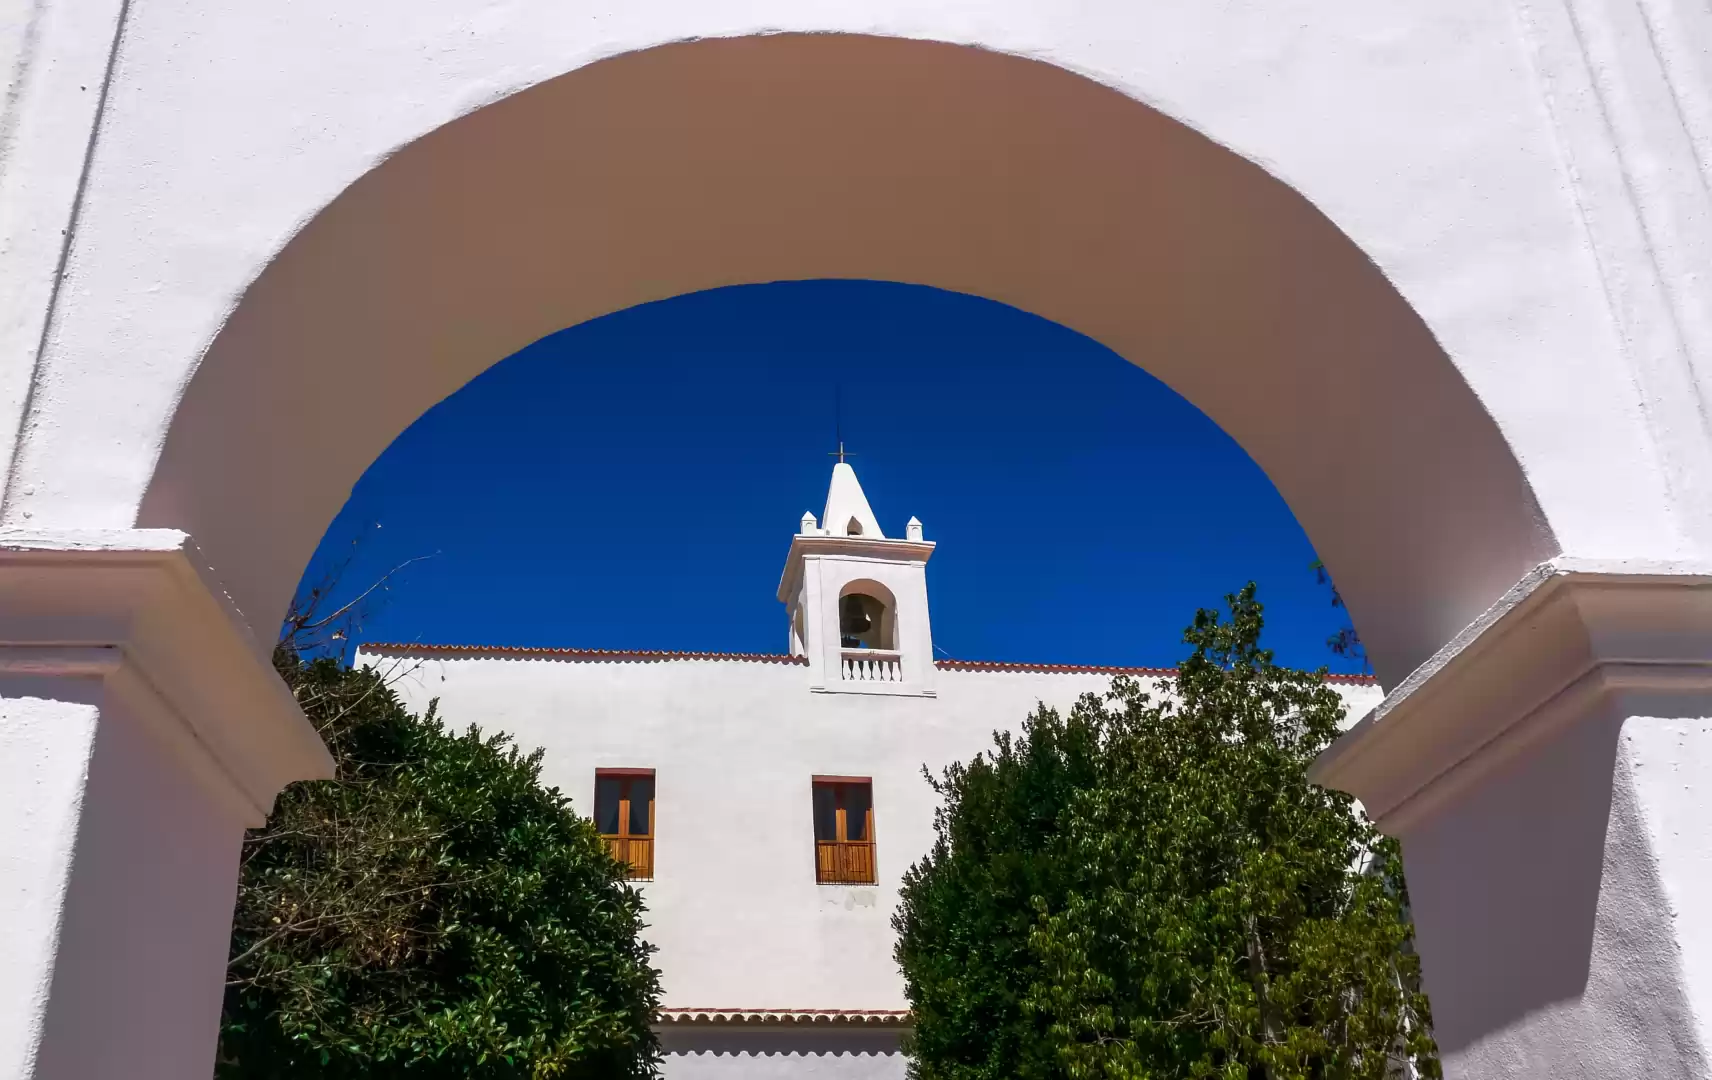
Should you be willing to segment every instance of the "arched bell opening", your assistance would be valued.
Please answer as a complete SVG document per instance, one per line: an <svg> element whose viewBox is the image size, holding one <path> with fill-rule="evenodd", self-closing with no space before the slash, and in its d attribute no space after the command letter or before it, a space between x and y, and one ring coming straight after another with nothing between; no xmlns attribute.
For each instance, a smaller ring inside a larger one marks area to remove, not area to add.
<svg viewBox="0 0 1712 1080"><path fill-rule="evenodd" d="M850 583L841 592L839 600L839 627L841 648L892 651L898 649L896 629L896 605L891 593L876 582L864 581Z"/></svg>

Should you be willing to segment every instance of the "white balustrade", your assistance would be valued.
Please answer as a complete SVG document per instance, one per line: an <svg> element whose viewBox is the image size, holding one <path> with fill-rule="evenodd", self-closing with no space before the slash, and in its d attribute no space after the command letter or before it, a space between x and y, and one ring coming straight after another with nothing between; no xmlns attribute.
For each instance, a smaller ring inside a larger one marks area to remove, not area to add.
<svg viewBox="0 0 1712 1080"><path fill-rule="evenodd" d="M846 649L842 651L841 677L844 681L898 683L902 681L901 653L895 651L866 649Z"/></svg>

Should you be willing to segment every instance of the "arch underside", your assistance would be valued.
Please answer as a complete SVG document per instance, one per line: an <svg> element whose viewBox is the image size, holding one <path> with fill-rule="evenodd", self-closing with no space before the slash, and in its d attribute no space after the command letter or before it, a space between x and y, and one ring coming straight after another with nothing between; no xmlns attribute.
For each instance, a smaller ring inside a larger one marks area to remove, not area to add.
<svg viewBox="0 0 1712 1080"><path fill-rule="evenodd" d="M1306 200L1253 164L1135 100L1048 64L958 46L855 36L785 35L671 45L595 63L476 112L420 139L353 184L303 230L257 280L204 358L177 412L138 522L191 532L241 608L262 628L283 610L304 564L361 473L404 427L488 366L553 331L637 304L723 285L818 278L865 278L931 285L1015 305L1093 337L1174 387L1237 439L1278 486L1337 579L1383 681L1393 685L1555 548L1508 445L1424 324L1360 250ZM1159 528L1241 529L1243 506L1216 523L1174 519L1171 490L1194 476L1140 476L1109 497L1157 504Z"/></svg>

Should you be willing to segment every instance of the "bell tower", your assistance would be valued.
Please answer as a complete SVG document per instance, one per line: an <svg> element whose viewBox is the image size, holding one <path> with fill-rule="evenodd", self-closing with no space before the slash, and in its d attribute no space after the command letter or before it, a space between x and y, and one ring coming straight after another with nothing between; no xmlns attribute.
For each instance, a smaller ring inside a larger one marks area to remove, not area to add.
<svg viewBox="0 0 1712 1080"><path fill-rule="evenodd" d="M832 475L826 505L819 524L811 512L803 514L798 534L793 538L777 596L787 606L791 654L808 658L812 691L933 697L933 653L924 568L936 545L922 539L922 524L912 516L901 539L888 539L878 523L853 470L841 455Z"/></svg>

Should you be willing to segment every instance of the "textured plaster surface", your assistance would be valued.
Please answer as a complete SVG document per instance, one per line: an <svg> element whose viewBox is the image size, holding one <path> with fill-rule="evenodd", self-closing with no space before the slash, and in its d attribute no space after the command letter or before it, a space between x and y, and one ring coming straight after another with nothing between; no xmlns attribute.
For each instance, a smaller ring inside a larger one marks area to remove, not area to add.
<svg viewBox="0 0 1712 1080"><path fill-rule="evenodd" d="M0 837L0 939L0 1074L9 1079L27 1076L41 1033L65 903L65 893L98 715L97 704L32 696L45 690L28 679L0 678Z"/></svg>
<svg viewBox="0 0 1712 1080"><path fill-rule="evenodd" d="M1712 718L1644 718L1631 719L1622 732L1623 759L1628 766L1627 787L1636 809L1636 826L1652 853L1661 884L1666 923L1678 953L1690 1009L1702 1051L1712 1047L1712 919L1712 849L1707 822L1712 819Z"/></svg>
<svg viewBox="0 0 1712 1080"><path fill-rule="evenodd" d="M49 1080L102 1077L173 1078L206 1075L217 1030L242 825L185 772L182 761L94 680L9 676L0 678L0 954L0 1076Z"/></svg>
<svg viewBox="0 0 1712 1080"><path fill-rule="evenodd" d="M241 833L246 824L260 825L283 783L331 773L326 751L274 671L255 656L252 639L220 596L210 592L183 533L114 530L69 534L33 529L0 530L0 972L0 1076L39 1080L207 1075L220 1011Z"/></svg>
<svg viewBox="0 0 1712 1080"><path fill-rule="evenodd" d="M1708 439L1707 404L1712 398L1712 292L1705 287L1706 268L1712 265L1712 138L1712 7L1669 0L1515 0L1515 10L1557 132L1558 150L1572 180L1577 211L1600 267L1607 308L1620 334L1658 451L1661 479L1693 549L1704 554L1712 531L1712 440Z"/></svg>
<svg viewBox="0 0 1712 1080"><path fill-rule="evenodd" d="M1650 718L1592 717L1493 777L1402 839L1418 935L1447 1075L1455 1080L1508 1076L1596 1080L1658 1078L1701 1080L1710 1076L1697 1009L1684 978L1684 957L1665 882L1678 871L1669 851L1659 848L1648 823L1637 746L1657 745Z"/></svg>
<svg viewBox="0 0 1712 1080"><path fill-rule="evenodd" d="M0 467L9 466L41 349L58 296L78 202L86 178L98 113L106 97L123 0L22 0L0 9Z"/></svg>
<svg viewBox="0 0 1712 1080"><path fill-rule="evenodd" d="M33 1078L41 1080L105 1077L170 1080L208 1075L218 1028L243 826L235 816L185 775L180 760L109 695L102 708L68 882L49 1004ZM101 1017L99 1036L91 1032L92 1017Z"/></svg>

